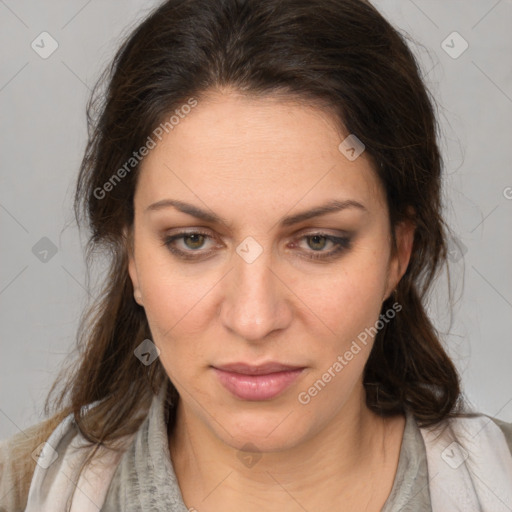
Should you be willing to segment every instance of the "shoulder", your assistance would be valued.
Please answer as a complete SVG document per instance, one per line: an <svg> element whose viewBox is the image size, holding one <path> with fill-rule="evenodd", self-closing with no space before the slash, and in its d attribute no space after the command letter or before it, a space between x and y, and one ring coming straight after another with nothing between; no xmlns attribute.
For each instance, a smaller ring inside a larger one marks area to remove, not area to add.
<svg viewBox="0 0 512 512"><path fill-rule="evenodd" d="M495 433L506 442L509 448L512 452L512 423L506 421L489 415L482 412L472 411L468 411L446 418L432 426L421 427L414 416L416 422L420 430L436 438L448 428L454 429L460 433L467 433L477 431L491 431Z"/></svg>
<svg viewBox="0 0 512 512"><path fill-rule="evenodd" d="M463 463L472 475L484 474L489 481L503 479L503 487L509 489L512 482L512 424L480 412L466 412L453 417L447 418L433 427L420 428L425 444L426 455L430 465L434 468L438 467L442 460L450 467L457 468ZM500 475L490 470L489 468L493 468L498 471ZM483 481L487 481L484 477Z"/></svg>
<svg viewBox="0 0 512 512"><path fill-rule="evenodd" d="M506 422L500 419L490 416L485 416L494 423L500 429L504 436L509 449L512 455L512 423Z"/></svg>
<svg viewBox="0 0 512 512"><path fill-rule="evenodd" d="M72 499L74 491L80 476L81 464L95 446L83 438L76 424L72 413L66 416L62 413L50 419L32 426L24 431L0 442L0 502L2 506L0 512L11 512L59 510L65 510ZM93 491L89 491L89 496L93 496Z"/></svg>
<svg viewBox="0 0 512 512"><path fill-rule="evenodd" d="M442 459L449 464L457 462L457 464L466 461L468 465L479 463L502 468L504 474L508 475L512 483L512 424L480 412L471 411L458 414L447 418L435 425L419 428L422 435L429 463L436 465Z"/></svg>
<svg viewBox="0 0 512 512"><path fill-rule="evenodd" d="M0 441L0 501L6 512L15 512L24 510L26 504L32 476L37 465L38 454L46 440L54 429L62 420L62 416L57 416L38 423L6 439Z"/></svg>
<svg viewBox="0 0 512 512"><path fill-rule="evenodd" d="M82 503L87 498L74 497L75 487L87 491L86 495L101 500L120 458L132 441L136 432L118 437L106 444L102 443L96 444L85 439L75 421L74 415L68 408L60 411L50 418L34 425L6 439L0 441L0 512L24 512L64 510L72 500L77 510L89 510L93 501ZM94 407L95 403L82 407L82 412Z"/></svg>
<svg viewBox="0 0 512 512"><path fill-rule="evenodd" d="M487 442L490 448L502 447L506 453L508 451L512 456L512 423L508 422L478 411L467 416L452 418L450 422L451 426L455 428L460 436L464 439L470 436L472 442L478 443Z"/></svg>
<svg viewBox="0 0 512 512"><path fill-rule="evenodd" d="M432 428L420 428L425 443L428 472L433 476L429 484L429 490L434 510L453 510L454 506L461 510L506 510L512 510L512 458L511 441L512 425L502 420L481 413L471 412L448 418Z"/></svg>
<svg viewBox="0 0 512 512"><path fill-rule="evenodd" d="M118 437L108 443L95 443L85 438L75 421L74 414L69 414L56 427L46 441L41 444L36 455L37 462L25 497L26 503L25 512L53 512L57 510L69 510L73 512L97 512L98 508L103 502L115 470L124 452L132 440L135 433Z"/></svg>

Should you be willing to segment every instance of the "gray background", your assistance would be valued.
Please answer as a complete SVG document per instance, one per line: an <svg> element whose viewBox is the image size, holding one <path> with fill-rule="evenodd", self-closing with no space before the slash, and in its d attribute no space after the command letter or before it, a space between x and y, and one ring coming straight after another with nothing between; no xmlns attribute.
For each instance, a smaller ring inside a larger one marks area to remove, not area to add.
<svg viewBox="0 0 512 512"><path fill-rule="evenodd" d="M46 0L0 0L0 110L1 114L0 151L1 179L0 198L1 259L0 274L0 440L42 420L42 408L45 396L67 354L74 346L79 316L87 300L82 249L85 242L73 222L72 207L75 180L86 141L85 104L101 69L108 63L123 36L159 2L136 0ZM455 234L450 255L456 300L452 325L447 314L447 287L443 279L429 303L429 309L461 374L467 395L477 409L512 422L512 336L512 240L511 233L512 193L511 151L512 143L512 0L374 0L375 6L396 26L416 40L410 45L420 60L427 84L439 105L445 172L446 214ZM45 60L31 48L32 41L42 46L40 34L46 30L58 43L58 49ZM459 56L464 40L451 35L455 30L470 46Z"/></svg>

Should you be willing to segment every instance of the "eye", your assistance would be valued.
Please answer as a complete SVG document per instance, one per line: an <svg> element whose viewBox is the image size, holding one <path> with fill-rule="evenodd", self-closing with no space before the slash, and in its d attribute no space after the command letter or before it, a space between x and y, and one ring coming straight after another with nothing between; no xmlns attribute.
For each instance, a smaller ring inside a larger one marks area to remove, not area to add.
<svg viewBox="0 0 512 512"><path fill-rule="evenodd" d="M198 256L204 256L204 253L199 253L198 249L201 249L207 239L212 239L208 233L197 231L192 231L190 232L182 232L172 235L164 237L163 244L174 254L183 259L197 259ZM182 241L184 245L185 250L176 247L176 241ZM199 255L190 254L198 251Z"/></svg>
<svg viewBox="0 0 512 512"><path fill-rule="evenodd" d="M299 240L305 240L308 247L314 249L311 251L306 251L304 257L315 260L322 259L326 260L334 258L341 255L341 253L349 249L351 240L348 236L340 237L335 236L323 233L313 233L302 236ZM331 246L331 250L322 250L329 245Z"/></svg>
<svg viewBox="0 0 512 512"><path fill-rule="evenodd" d="M173 254L182 259L194 260L208 256L215 251L211 250L203 250L206 241L213 239L208 232L196 231L190 231L177 233L163 238L163 243L169 250ZM342 253L350 248L350 237L346 236L339 237L323 233L311 233L301 237L297 240L306 241L306 245L312 250L305 249L303 257L313 260L329 260L341 255ZM331 250L324 250L326 246L331 246ZM301 244L292 243L293 248ZM181 244L181 248L177 247Z"/></svg>

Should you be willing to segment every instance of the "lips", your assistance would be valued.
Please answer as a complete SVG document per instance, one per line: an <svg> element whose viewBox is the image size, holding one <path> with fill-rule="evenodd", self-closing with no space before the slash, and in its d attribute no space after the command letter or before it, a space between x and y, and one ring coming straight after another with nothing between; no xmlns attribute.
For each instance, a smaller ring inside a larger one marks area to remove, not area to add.
<svg viewBox="0 0 512 512"><path fill-rule="evenodd" d="M276 362L271 362L256 366L243 363L232 363L214 367L220 370L247 375L263 375L280 372L300 369L302 367L281 364Z"/></svg>
<svg viewBox="0 0 512 512"><path fill-rule="evenodd" d="M305 367L292 366L274 362L264 364L256 366L240 363L233 363L215 367L213 369L219 381L223 386L227 390L238 399L252 401L257 401L270 400L282 394L300 375L304 371Z"/></svg>

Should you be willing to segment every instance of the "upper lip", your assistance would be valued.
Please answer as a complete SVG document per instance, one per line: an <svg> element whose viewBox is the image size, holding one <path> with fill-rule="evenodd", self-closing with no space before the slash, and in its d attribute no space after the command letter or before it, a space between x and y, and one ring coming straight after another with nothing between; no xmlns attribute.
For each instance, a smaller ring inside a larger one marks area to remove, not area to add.
<svg viewBox="0 0 512 512"><path fill-rule="evenodd" d="M302 369L304 367L283 364L276 362L270 362L259 365L252 365L239 362L216 366L214 367L220 370L248 375L262 375L286 371Z"/></svg>

